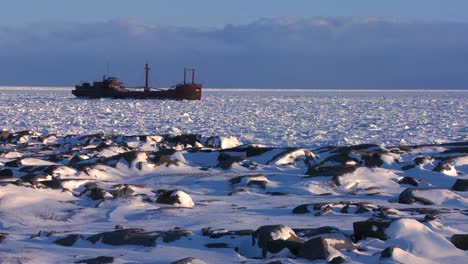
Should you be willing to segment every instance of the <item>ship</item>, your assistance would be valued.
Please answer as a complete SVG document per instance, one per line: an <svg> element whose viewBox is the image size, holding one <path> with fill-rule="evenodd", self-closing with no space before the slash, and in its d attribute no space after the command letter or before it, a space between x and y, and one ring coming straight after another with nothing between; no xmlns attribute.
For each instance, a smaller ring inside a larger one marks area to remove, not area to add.
<svg viewBox="0 0 468 264"><path fill-rule="evenodd" d="M184 81L166 89L158 88L153 88L149 86L149 74L150 68L148 64L145 64L145 84L143 89L127 88L115 77L106 77L104 74L102 81L95 81L91 84L88 82L83 82L79 85L76 85L74 90L72 90L72 94L79 98L110 98L121 99L125 98L138 99L185 100L201 100L202 86L203 85L195 83L195 69L184 67ZM187 82L187 73L191 73L191 82Z"/></svg>

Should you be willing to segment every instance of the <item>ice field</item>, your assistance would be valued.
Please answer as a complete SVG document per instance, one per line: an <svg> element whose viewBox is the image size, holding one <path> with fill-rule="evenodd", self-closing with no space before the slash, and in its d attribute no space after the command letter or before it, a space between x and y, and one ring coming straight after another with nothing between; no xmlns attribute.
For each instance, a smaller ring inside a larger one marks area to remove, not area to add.
<svg viewBox="0 0 468 264"><path fill-rule="evenodd" d="M404 144L425 144L467 140L468 135L466 106L468 101L468 91L381 91L279 90L239 89L205 89L202 101L117 100L105 99L84 100L75 98L70 92L70 88L54 88L0 87L0 102L2 109L0 116L0 127L16 131L29 129L46 134L57 134L61 135L102 133L111 134L184 134L191 133L207 135L234 136L244 143L254 143L278 146L311 147L368 143L391 145Z"/></svg>

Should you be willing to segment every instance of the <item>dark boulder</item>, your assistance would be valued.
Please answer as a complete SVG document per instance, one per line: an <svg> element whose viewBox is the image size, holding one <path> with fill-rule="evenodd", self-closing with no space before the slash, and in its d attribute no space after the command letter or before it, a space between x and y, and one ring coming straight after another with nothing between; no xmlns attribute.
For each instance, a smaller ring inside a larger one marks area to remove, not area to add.
<svg viewBox="0 0 468 264"><path fill-rule="evenodd" d="M210 248L229 248L229 245L225 243L208 243L204 245L205 247Z"/></svg>
<svg viewBox="0 0 468 264"><path fill-rule="evenodd" d="M226 170L231 168L234 163L238 163L243 161L247 159L247 157L243 156L232 156L223 152L221 152L218 157L218 164L215 166Z"/></svg>
<svg viewBox="0 0 468 264"><path fill-rule="evenodd" d="M468 178L458 178L454 184L451 189L457 191L467 191L468 189Z"/></svg>
<svg viewBox="0 0 468 264"><path fill-rule="evenodd" d="M105 190L99 187L98 186L96 183L92 182L93 183L87 183L85 186L86 190L81 193L80 192L80 196L85 193L86 193L88 197L89 197L93 200L101 200L105 198L106 192Z"/></svg>
<svg viewBox="0 0 468 264"><path fill-rule="evenodd" d="M310 213L310 209L309 211L308 206L311 206L311 204L304 204L300 205L294 208L292 211L293 214L303 214Z"/></svg>
<svg viewBox="0 0 468 264"><path fill-rule="evenodd" d="M307 173L308 177L330 176L332 177L339 176L350 173L354 172L357 168L356 166L350 165L338 165L334 166L328 165L318 165L312 167L308 169Z"/></svg>
<svg viewBox="0 0 468 264"><path fill-rule="evenodd" d="M67 235L67 236L54 241L53 243L63 246L65 246L69 247L74 245L81 237L81 235L77 234L69 234L71 235Z"/></svg>
<svg viewBox="0 0 468 264"><path fill-rule="evenodd" d="M262 256L264 259L267 255L267 252L273 253L277 253L286 248L293 254L297 255L302 244L302 239L298 238L292 229L284 225L268 225L258 228L252 235L252 244L255 245L258 241L258 246L262 251ZM285 239L272 237L274 233L284 233L289 231L289 238Z"/></svg>
<svg viewBox="0 0 468 264"><path fill-rule="evenodd" d="M208 236L211 238L220 238L226 236L232 236L230 237L239 236L251 236L254 231L249 229L243 230L236 230L232 231L224 229L213 229L210 227L206 227L202 229L202 235L204 236Z"/></svg>
<svg viewBox="0 0 468 264"><path fill-rule="evenodd" d="M434 204L433 202L425 198L416 196L414 192L416 190L428 190L428 188L407 188L399 195L399 199L398 202L403 204L407 204L420 203L424 205L429 205Z"/></svg>
<svg viewBox="0 0 468 264"><path fill-rule="evenodd" d="M246 179L245 181L247 186L256 187L258 187L265 190L268 183L268 181L264 175L260 174L257 175L246 175L235 177L229 180L230 184L233 185L238 184L242 182L242 180Z"/></svg>
<svg viewBox="0 0 468 264"><path fill-rule="evenodd" d="M38 185L41 180L45 180L51 176L43 174L28 174L26 175L21 177L21 180L31 183L33 185Z"/></svg>
<svg viewBox="0 0 468 264"><path fill-rule="evenodd" d="M321 226L323 227L313 228L297 229L293 229L294 232L300 237L312 237L325 234L340 233L341 233L341 230L335 227L327 226Z"/></svg>
<svg viewBox="0 0 468 264"><path fill-rule="evenodd" d="M335 257L329 261L329 264L340 264L345 262L347 260L341 256L336 256L338 257Z"/></svg>
<svg viewBox="0 0 468 264"><path fill-rule="evenodd" d="M327 259L329 256L329 248L331 247L337 250L344 250L351 251L356 249L352 242L346 239L331 237L321 236L323 237L317 237L309 240L303 243L303 244L300 248L298 256L310 260Z"/></svg>
<svg viewBox="0 0 468 264"><path fill-rule="evenodd" d="M0 233L0 243L6 238L8 234L6 233Z"/></svg>
<svg viewBox="0 0 468 264"><path fill-rule="evenodd" d="M377 238L382 240L386 240L387 236L385 233L385 229L389 227L394 220L395 219L387 219L371 218L365 221L353 222L354 237L356 241L370 237Z"/></svg>
<svg viewBox="0 0 468 264"><path fill-rule="evenodd" d="M194 204L190 196L184 192L180 190L177 189L171 190L160 189L156 191L156 203L175 205L179 205L187 207L193 207Z"/></svg>
<svg viewBox="0 0 468 264"><path fill-rule="evenodd" d="M419 183L417 180L411 177L405 177L401 179L397 182L400 184L404 184L411 185L417 187L418 187Z"/></svg>
<svg viewBox="0 0 468 264"><path fill-rule="evenodd" d="M468 234L456 234L452 236L450 241L458 248L465 251L468 250Z"/></svg>
<svg viewBox="0 0 468 264"><path fill-rule="evenodd" d="M173 264L207 264L199 259L192 257L187 257L170 263Z"/></svg>
<svg viewBox="0 0 468 264"><path fill-rule="evenodd" d="M22 165L21 160L22 159L15 159L17 160L14 160L10 161L4 163L5 167L20 167Z"/></svg>
<svg viewBox="0 0 468 264"><path fill-rule="evenodd" d="M124 245L139 245L149 247L153 247L157 245L155 241L159 236L159 234L152 232L148 232L143 229L132 228L128 229L117 230L109 232L100 233L95 235L90 236L87 240L91 241L94 244L100 241L105 244L117 246Z"/></svg>
<svg viewBox="0 0 468 264"><path fill-rule="evenodd" d="M134 196L135 191L131 188L130 188L128 184L119 184L114 186L113 185L114 189L111 193L112 194L114 198L125 198Z"/></svg>
<svg viewBox="0 0 468 264"><path fill-rule="evenodd" d="M453 157L449 157L447 158L443 158L437 165L433 170L433 171L440 172L448 171L452 170L453 164Z"/></svg>
<svg viewBox="0 0 468 264"><path fill-rule="evenodd" d="M166 231L162 231L158 232L161 237L163 238L163 242L168 243L178 240L183 237L186 237L192 235L192 232L183 228L175 227L174 229Z"/></svg>
<svg viewBox="0 0 468 264"><path fill-rule="evenodd" d="M367 167L381 167L383 163L382 159L381 158L381 153L377 152L374 152L374 153L363 155L364 165Z"/></svg>
<svg viewBox="0 0 468 264"><path fill-rule="evenodd" d="M100 257L93 258L77 261L75 263L95 264L104 264L113 263L114 261L114 257L104 256L98 256Z"/></svg>
<svg viewBox="0 0 468 264"><path fill-rule="evenodd" d="M10 169L3 169L1 170L0 171L0 179L12 178L13 176L13 171Z"/></svg>
<svg viewBox="0 0 468 264"><path fill-rule="evenodd" d="M381 259L389 258L393 258L393 254L395 249L397 249L404 250L399 247L395 246L391 246L386 248L380 253L381 255Z"/></svg>

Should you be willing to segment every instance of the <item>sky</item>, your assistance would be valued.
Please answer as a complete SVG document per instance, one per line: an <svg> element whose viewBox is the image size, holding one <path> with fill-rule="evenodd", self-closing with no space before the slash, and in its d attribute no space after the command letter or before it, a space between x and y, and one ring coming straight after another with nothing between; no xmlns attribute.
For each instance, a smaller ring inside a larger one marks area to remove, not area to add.
<svg viewBox="0 0 468 264"><path fill-rule="evenodd" d="M140 0L134 1L112 0L88 0L74 1L28 0L8 1L0 0L2 10L0 18L0 85L70 86L82 80L99 79L109 66L109 73L117 76L130 86L142 85L144 63L149 62L152 67L152 82L154 86L167 87L181 80L184 65L196 67L198 80L207 87L254 88L379 89L468 89L468 0L323 0L247 0L226 1L212 0Z"/></svg>

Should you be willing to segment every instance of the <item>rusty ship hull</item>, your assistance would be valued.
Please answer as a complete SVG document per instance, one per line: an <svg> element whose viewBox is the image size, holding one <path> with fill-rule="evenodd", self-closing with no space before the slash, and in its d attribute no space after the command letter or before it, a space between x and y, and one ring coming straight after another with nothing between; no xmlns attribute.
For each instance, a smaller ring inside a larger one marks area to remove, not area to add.
<svg viewBox="0 0 468 264"><path fill-rule="evenodd" d="M74 90L72 90L72 94L79 98L105 98L122 99L126 98L135 99L150 99L173 100L201 100L202 90L202 85L195 83L195 69L184 68L184 82L177 84L174 88L164 89L157 89L149 87L149 67L146 63L145 70L146 76L145 85L142 91L125 88L125 86L114 77L103 77L102 81L96 81L91 84L88 82L84 82L80 85L76 85ZM187 82L187 72L192 72L192 82Z"/></svg>
<svg viewBox="0 0 468 264"><path fill-rule="evenodd" d="M133 91L129 89L116 89L111 87L101 88L90 86L77 85L73 91L72 89L72 94L79 98L107 98L122 99L126 98L137 99L150 99L173 100L201 100L202 85L198 84L182 84L173 89L163 89L147 91Z"/></svg>

